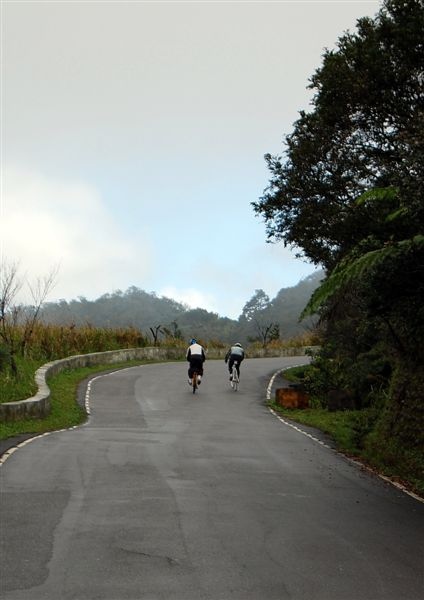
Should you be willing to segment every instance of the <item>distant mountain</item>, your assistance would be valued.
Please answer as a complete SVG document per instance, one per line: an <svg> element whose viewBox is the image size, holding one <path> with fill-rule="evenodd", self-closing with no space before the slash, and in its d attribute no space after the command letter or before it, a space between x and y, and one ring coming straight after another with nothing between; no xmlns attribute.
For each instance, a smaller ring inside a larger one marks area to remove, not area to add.
<svg viewBox="0 0 424 600"><path fill-rule="evenodd" d="M296 286L281 289L273 300L268 300L255 310L249 311L249 318L243 313L237 321L200 308L192 309L172 299L158 296L154 293L149 293L134 286L129 288L125 292L119 291L105 294L92 302L80 296L77 300L45 303L40 316L42 322L60 325L90 325L94 327L134 327L152 336L151 329L166 332L187 339L193 336L205 341L216 340L229 343L236 339L242 343L257 336L257 323L277 323L282 338L288 338L305 331L309 324L299 324L298 319L311 294L322 278L321 271L301 280Z"/></svg>

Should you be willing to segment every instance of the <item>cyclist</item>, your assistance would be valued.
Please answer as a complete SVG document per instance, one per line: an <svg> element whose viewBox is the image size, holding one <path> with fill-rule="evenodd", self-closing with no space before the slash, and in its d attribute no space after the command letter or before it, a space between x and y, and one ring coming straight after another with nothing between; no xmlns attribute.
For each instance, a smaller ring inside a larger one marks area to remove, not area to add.
<svg viewBox="0 0 424 600"><path fill-rule="evenodd" d="M206 359L205 353L203 347L197 343L196 339L192 338L186 354L187 361L191 364L189 364L188 375L189 379L188 381L189 385L192 385L193 372L196 371L198 375L198 386L201 382L201 378L203 374L203 364Z"/></svg>
<svg viewBox="0 0 424 600"><path fill-rule="evenodd" d="M226 354L225 359L225 363L229 362L228 363L228 367L230 375L230 381L232 381L232 370L234 362L236 361L236 368L239 377L240 375L240 365L243 360L245 356L245 352L240 343L234 343L230 348Z"/></svg>

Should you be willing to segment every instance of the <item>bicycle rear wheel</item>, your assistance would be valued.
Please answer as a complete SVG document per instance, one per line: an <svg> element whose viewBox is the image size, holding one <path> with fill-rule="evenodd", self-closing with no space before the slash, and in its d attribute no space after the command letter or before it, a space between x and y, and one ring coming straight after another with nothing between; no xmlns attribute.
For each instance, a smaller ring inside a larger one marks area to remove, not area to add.
<svg viewBox="0 0 424 600"><path fill-rule="evenodd" d="M236 391L237 391L239 382L239 379L236 365L234 363L232 370L232 382L231 382L233 390Z"/></svg>
<svg viewBox="0 0 424 600"><path fill-rule="evenodd" d="M196 391L196 390L198 386L197 382L198 376L197 372L195 370L192 375L192 390L194 395Z"/></svg>

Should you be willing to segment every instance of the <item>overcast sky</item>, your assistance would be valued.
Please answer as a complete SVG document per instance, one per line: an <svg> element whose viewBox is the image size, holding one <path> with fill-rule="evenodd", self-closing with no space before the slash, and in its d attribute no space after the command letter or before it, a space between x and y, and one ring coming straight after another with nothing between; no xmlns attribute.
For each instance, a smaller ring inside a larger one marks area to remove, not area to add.
<svg viewBox="0 0 424 600"><path fill-rule="evenodd" d="M279 154L300 110L308 108L311 96L307 80L322 63L323 48L332 48L343 31L354 30L358 17L375 15L382 3L375 1L198 1L137 2L133 1L1 1L2 22L1 153L1 259L18 263L30 279L43 275L59 264L57 283L48 299L96 298L103 294L133 286L235 318L258 287L272 297L283 287L291 286L315 270L313 266L298 259L281 244L267 244L264 221L254 215L251 204L261 196L269 180L263 154Z"/></svg>

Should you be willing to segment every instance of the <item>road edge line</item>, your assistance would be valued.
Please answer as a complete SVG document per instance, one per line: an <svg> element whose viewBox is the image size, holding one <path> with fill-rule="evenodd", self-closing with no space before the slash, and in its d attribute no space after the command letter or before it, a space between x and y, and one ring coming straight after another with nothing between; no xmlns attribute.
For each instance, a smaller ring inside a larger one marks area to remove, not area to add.
<svg viewBox="0 0 424 600"><path fill-rule="evenodd" d="M126 368L94 376L87 382L84 399L84 406L87 416L87 420L83 423L66 428L44 432L40 434L36 434L11 447L0 455L0 467L2 467L9 457L19 449L37 440L46 436L67 431L71 431L86 426L89 422L91 413L90 404L90 400L91 384L96 380L109 375L135 367L126 367Z"/></svg>
<svg viewBox="0 0 424 600"><path fill-rule="evenodd" d="M287 421L272 408L268 406L268 410L281 422L285 425L293 429L324 447L338 454L343 457L349 462L363 469L393 486L402 492L420 502L420 503L424 503L424 498L407 489L406 487L384 475L379 473L360 461L352 458L340 451L330 446L324 442L293 424ZM267 402L271 402L271 392L275 379L279 374L292 367L285 367L285 368L278 370L271 378L267 387L267 391L266 398ZM302 365L294 365L293 368L297 366L304 366Z"/></svg>

